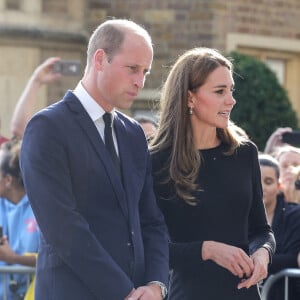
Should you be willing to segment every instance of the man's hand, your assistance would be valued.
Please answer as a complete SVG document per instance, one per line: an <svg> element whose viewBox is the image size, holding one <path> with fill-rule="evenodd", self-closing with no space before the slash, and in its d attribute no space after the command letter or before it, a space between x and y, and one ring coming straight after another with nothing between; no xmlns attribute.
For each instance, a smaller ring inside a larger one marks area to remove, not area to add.
<svg viewBox="0 0 300 300"><path fill-rule="evenodd" d="M129 295L124 299L127 300L162 300L161 289L157 284L150 284L152 285L143 286L136 288L138 289L133 289Z"/></svg>

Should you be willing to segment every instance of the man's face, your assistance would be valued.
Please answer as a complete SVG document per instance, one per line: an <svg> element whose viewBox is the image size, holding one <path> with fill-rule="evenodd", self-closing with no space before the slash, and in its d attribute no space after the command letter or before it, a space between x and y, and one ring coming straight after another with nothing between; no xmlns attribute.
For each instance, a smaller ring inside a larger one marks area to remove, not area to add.
<svg viewBox="0 0 300 300"><path fill-rule="evenodd" d="M144 86L145 80L148 73L149 75L153 57L153 52L152 47L143 37L128 33L126 36L120 51L110 60L108 56L104 54L102 65L101 73L98 79L98 90L100 98L100 104L105 109L110 110L114 107L125 109L129 109L139 92Z"/></svg>

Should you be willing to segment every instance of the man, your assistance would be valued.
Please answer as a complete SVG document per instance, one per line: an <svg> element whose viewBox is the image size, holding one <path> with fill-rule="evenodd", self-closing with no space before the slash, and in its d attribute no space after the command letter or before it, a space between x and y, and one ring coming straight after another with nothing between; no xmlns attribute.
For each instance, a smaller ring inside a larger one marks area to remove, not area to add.
<svg viewBox="0 0 300 300"><path fill-rule="evenodd" d="M116 111L115 108L128 109L144 85L145 79L150 70L153 57L151 38L145 30L133 22L126 20L108 20L98 27L90 38L87 53L87 64L84 76L73 92L68 91L63 100L38 113L29 123L25 131L21 156L21 163L26 189L42 233L40 249L37 265L36 299L75 300L113 300L162 299L165 295L165 287L168 277L168 241L165 224L153 193L150 161L145 137L142 129L137 122ZM109 145L109 136L106 131L112 128L103 122L108 111L113 115L113 140ZM108 147L113 144L115 153ZM117 162L113 157L117 154Z"/></svg>

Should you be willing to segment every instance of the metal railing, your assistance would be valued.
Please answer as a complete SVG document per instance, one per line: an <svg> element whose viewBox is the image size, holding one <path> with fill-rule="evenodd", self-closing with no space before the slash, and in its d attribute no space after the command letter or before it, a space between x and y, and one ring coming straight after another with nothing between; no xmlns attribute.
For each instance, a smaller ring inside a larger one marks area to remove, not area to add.
<svg viewBox="0 0 300 300"><path fill-rule="evenodd" d="M6 287L9 285L7 284L9 279L8 276L11 274L22 274L27 275L27 287L29 286L31 277L35 272L35 268L34 267L20 266L16 266L0 265L0 278L3 279L2 282L4 288L3 289L3 300L7 300L7 292Z"/></svg>
<svg viewBox="0 0 300 300"><path fill-rule="evenodd" d="M293 278L297 277L300 278L300 269L292 268L287 268L280 271L279 272L269 276L269 277L264 284L261 291L261 299L263 300L267 300L268 298L269 292L274 283L278 280L282 278L284 278L284 300L288 300L289 284L289 279L293 277Z"/></svg>

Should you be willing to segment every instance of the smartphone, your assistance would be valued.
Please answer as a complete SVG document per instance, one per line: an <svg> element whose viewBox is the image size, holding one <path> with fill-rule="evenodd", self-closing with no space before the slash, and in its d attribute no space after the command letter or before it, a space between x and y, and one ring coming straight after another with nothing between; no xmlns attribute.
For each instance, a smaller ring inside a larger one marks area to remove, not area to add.
<svg viewBox="0 0 300 300"><path fill-rule="evenodd" d="M299 147L300 145L300 130L298 131L296 131L286 132L282 134L282 142L285 143L289 144L293 146Z"/></svg>
<svg viewBox="0 0 300 300"><path fill-rule="evenodd" d="M76 76L80 75L81 71L81 65L80 61L76 60L61 60L59 61L53 65L53 72L55 73L59 73L65 76Z"/></svg>

